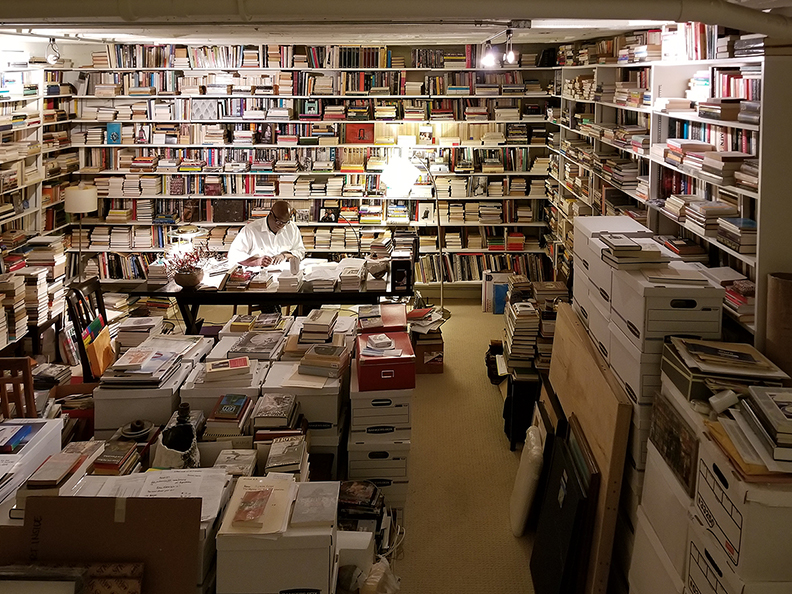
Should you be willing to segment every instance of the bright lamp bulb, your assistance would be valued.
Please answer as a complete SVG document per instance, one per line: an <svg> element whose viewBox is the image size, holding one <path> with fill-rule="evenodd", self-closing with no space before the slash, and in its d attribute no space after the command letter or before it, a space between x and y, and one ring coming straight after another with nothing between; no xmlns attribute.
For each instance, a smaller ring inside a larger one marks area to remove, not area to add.
<svg viewBox="0 0 792 594"><path fill-rule="evenodd" d="M481 61L482 66L487 67L491 67L495 66L496 60L495 55L490 44L486 43L483 55Z"/></svg>
<svg viewBox="0 0 792 594"><path fill-rule="evenodd" d="M512 50L508 50L504 57L506 62L510 63L511 64L515 63L516 60L514 52Z"/></svg>
<svg viewBox="0 0 792 594"><path fill-rule="evenodd" d="M59 49L56 43L54 38L50 38L47 48L46 60L48 64L53 65L57 64L60 58L60 54Z"/></svg>

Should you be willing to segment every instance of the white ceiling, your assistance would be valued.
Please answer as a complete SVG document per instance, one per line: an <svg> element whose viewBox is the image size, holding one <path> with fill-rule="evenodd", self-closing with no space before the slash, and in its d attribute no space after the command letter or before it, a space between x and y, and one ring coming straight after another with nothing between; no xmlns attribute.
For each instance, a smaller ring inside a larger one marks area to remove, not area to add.
<svg viewBox="0 0 792 594"><path fill-rule="evenodd" d="M623 32L657 27L673 20L674 12L684 10L685 2L646 2L643 7L653 16L670 14L670 21L586 18L594 14L624 15L640 13L641 0L621 3L617 0L563 0L565 8L550 0L537 4L528 0L518 2L458 0L456 16L440 18L442 1L401 0L397 3L363 3L353 0L303 0L298 4L260 0L240 0L236 2L219 2L215 0L120 0L1 0L0 5L0 32L32 33L45 37L92 39L125 42L152 41L186 43L238 43L242 40L256 43L283 42L298 44L354 43L387 44L438 44L481 43L495 35L495 44L505 41L504 32L511 20L507 18L480 18L484 14L506 14L510 7L522 18L527 14L575 14L574 7L580 6L580 18L533 18L522 21L526 26L513 28L515 43L561 43L577 39L589 39ZM740 6L786 14L785 8L792 7L792 0L728 0ZM245 6L258 10L256 15L245 15ZM424 11L412 10L423 2ZM131 15L132 10L148 16ZM630 9L619 12L620 4ZM191 16L178 13L190 10Z"/></svg>

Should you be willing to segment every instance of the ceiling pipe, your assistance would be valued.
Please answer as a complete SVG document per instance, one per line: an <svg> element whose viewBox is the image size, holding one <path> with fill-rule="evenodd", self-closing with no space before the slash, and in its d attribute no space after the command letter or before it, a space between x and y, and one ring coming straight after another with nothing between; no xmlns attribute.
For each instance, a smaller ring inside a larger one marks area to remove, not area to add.
<svg viewBox="0 0 792 594"><path fill-rule="evenodd" d="M489 0L485 3L468 0L402 0L398 2L328 2L324 0L303 0L298 4L274 0L239 0L235 3L222 3L215 0L131 0L82 0L78 2L64 2L60 0L37 0L33 2L6 1L0 2L0 26L14 26L83 24L96 27L127 22L169 24L298 24L307 18L330 25L352 21L375 21L384 23L420 15L421 20L435 20L453 24L457 20L484 19L601 19L677 21L698 21L783 38L792 38L792 19L779 14L767 13L723 0L573 0L562 2L549 2L545 0ZM234 7L235 12L222 12L222 7Z"/></svg>

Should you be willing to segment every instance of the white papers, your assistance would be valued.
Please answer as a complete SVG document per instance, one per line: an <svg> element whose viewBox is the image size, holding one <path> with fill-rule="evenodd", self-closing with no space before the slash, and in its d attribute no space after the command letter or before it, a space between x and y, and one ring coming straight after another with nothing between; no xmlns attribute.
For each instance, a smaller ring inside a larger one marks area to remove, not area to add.
<svg viewBox="0 0 792 594"><path fill-rule="evenodd" d="M200 497L202 501L201 516L201 522L210 520L218 515L224 487L227 480L227 476L224 469L203 469L171 470L144 473L146 479L140 491L140 497Z"/></svg>
<svg viewBox="0 0 792 594"><path fill-rule="evenodd" d="M294 364L292 374L280 384L284 387L306 388L313 389L320 389L324 387L328 379L327 377L306 375L300 374L298 370L300 364Z"/></svg>
<svg viewBox="0 0 792 594"><path fill-rule="evenodd" d="M764 466L763 461L738 424L733 420L726 417L720 417L719 421L741 457L746 463L760 466Z"/></svg>

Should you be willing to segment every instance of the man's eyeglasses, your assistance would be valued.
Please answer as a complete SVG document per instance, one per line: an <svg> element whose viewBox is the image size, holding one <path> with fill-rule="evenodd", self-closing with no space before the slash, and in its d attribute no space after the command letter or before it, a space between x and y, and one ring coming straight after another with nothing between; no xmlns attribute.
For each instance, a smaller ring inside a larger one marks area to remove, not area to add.
<svg viewBox="0 0 792 594"><path fill-rule="evenodd" d="M290 222L290 218L285 220L280 219L272 213L269 214L272 218L273 224L279 227L283 227L285 226Z"/></svg>

